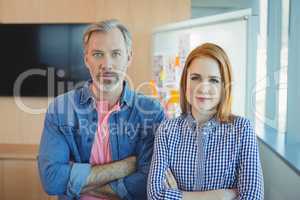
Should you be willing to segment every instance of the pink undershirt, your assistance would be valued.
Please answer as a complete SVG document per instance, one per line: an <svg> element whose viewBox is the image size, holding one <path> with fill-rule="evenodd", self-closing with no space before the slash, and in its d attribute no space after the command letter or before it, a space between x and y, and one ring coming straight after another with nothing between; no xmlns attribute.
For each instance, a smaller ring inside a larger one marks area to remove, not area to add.
<svg viewBox="0 0 300 200"><path fill-rule="evenodd" d="M93 165L99 165L109 163L113 160L111 158L110 141L109 132L108 121L109 117L112 112L120 110L120 107L118 102L110 111L109 109L109 105L107 101L99 101L98 103L97 101L98 122L97 132L96 132L94 141L91 152L90 160L90 164ZM79 199L84 200L108 200L106 199L102 199L90 196L83 196Z"/></svg>

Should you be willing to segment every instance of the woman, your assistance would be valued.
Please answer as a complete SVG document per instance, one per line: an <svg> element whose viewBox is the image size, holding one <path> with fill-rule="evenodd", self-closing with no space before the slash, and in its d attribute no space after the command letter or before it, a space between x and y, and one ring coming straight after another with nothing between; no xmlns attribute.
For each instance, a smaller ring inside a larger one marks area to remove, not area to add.
<svg viewBox="0 0 300 200"><path fill-rule="evenodd" d="M157 130L151 166L148 179L148 199L154 199L246 199L263 199L263 180L255 132L249 120L232 114L231 109L232 76L231 67L228 57L222 48L212 43L205 43L192 51L187 58L182 74L180 86L180 102L182 113L178 118L164 121Z"/></svg>

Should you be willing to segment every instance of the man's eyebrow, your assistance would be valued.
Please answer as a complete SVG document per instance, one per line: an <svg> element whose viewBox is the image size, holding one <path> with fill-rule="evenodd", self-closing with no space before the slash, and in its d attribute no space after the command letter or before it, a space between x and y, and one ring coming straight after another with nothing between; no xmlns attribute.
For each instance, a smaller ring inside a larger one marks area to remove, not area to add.
<svg viewBox="0 0 300 200"><path fill-rule="evenodd" d="M92 52L96 52L99 53L97 52L103 53L104 51L96 49L93 49Z"/></svg>

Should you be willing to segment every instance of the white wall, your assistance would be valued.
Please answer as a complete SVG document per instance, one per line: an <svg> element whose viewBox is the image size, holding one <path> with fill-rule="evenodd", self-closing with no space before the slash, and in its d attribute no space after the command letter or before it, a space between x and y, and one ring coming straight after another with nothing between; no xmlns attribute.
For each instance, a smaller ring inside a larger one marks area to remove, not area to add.
<svg viewBox="0 0 300 200"><path fill-rule="evenodd" d="M191 17L194 18L211 15L223 13L241 9L251 8L252 10L253 15L257 15L259 11L259 0L192 0L191 3Z"/></svg>
<svg viewBox="0 0 300 200"><path fill-rule="evenodd" d="M260 141L259 143L260 153L264 177L265 195L265 200L300 200L300 176L284 162L268 147Z"/></svg>

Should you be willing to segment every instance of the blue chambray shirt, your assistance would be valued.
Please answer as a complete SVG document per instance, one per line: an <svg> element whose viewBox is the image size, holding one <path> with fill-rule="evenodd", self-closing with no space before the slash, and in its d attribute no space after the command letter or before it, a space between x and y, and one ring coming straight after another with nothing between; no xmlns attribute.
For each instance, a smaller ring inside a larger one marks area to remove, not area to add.
<svg viewBox="0 0 300 200"><path fill-rule="evenodd" d="M263 200L264 196L263 179L256 136L252 126L249 120L242 117L236 116L232 123L222 123L214 117L200 127L190 114L188 115L181 115L180 117L162 122L157 131L155 140L153 156L148 181L148 200L155 200L163 199L174 200L178 200L182 199L183 191L205 191L234 188L238 190L238 195L237 200ZM169 167L178 184L178 189L168 188L164 186L165 172Z"/></svg>
<svg viewBox="0 0 300 200"><path fill-rule="evenodd" d="M91 169L89 161L92 146L98 123L98 117L97 112L92 94L89 88L90 80L81 87L59 96L50 104L46 114L40 145L38 160L38 166L41 180L44 190L50 195L59 195L59 199L79 199L81 190L85 183ZM123 199L146 199L146 183L152 154L154 138L154 134L159 124L165 117L163 110L159 102L130 90L126 82L124 82L124 86L120 101L121 110L112 113L109 119L110 143L113 161L124 159L129 156L133 155L137 156L137 171L129 176L109 183L113 190Z"/></svg>

